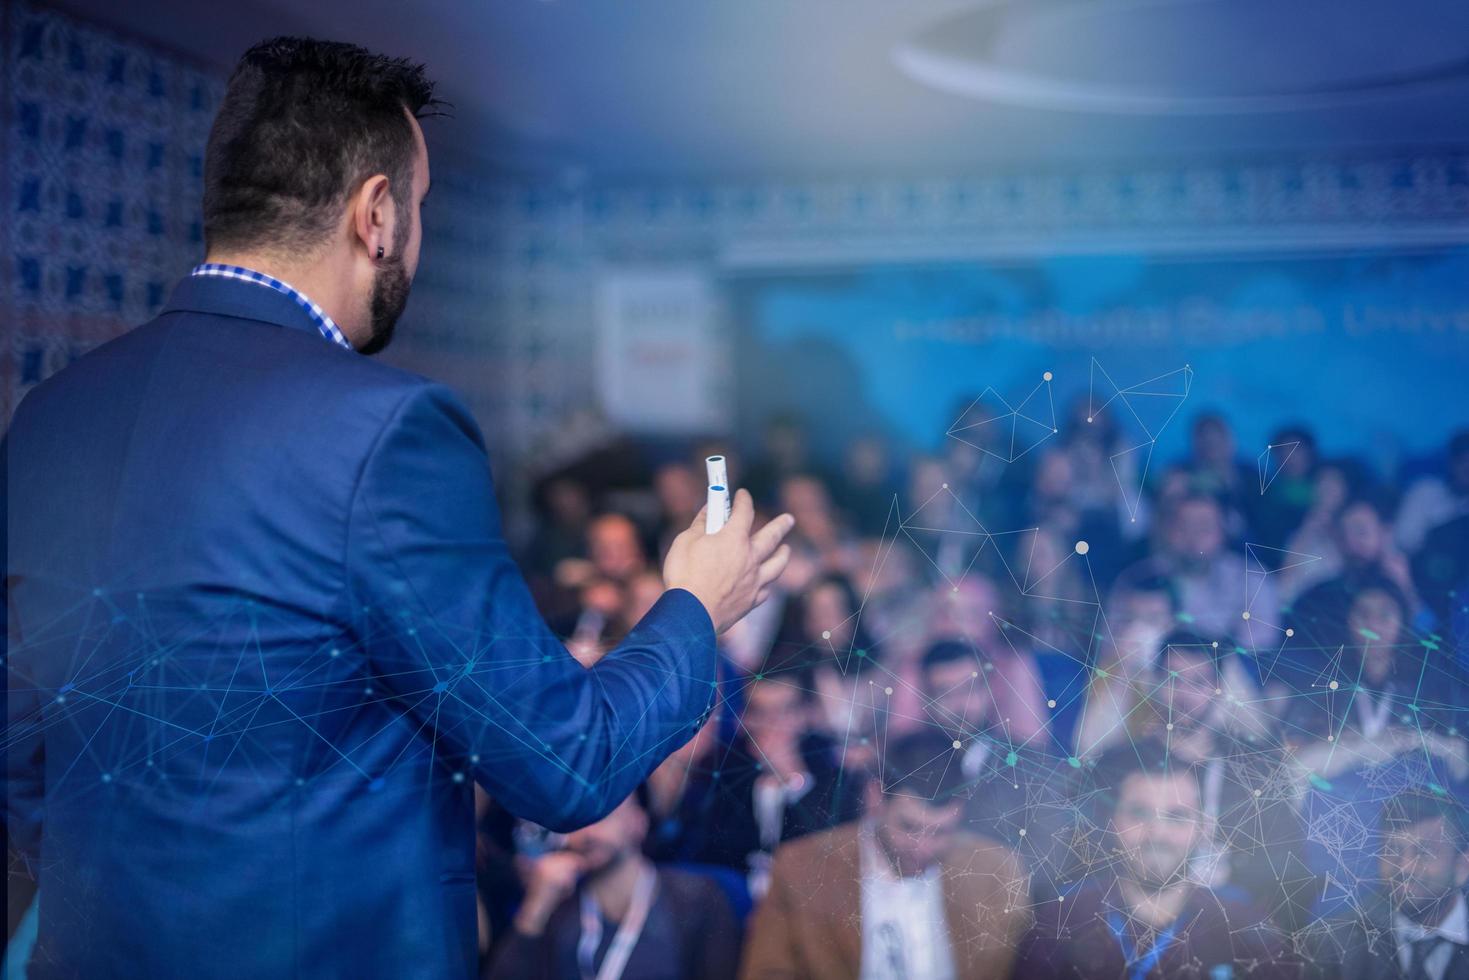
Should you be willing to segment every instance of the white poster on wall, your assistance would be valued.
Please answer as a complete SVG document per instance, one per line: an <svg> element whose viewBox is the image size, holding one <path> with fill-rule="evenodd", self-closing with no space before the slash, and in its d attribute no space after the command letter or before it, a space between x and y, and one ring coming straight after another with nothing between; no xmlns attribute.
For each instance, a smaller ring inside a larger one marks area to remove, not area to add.
<svg viewBox="0 0 1469 980"><path fill-rule="evenodd" d="M664 434L721 434L727 432L733 418L729 399L732 387L729 348L720 331L720 307L709 271L695 267L612 269L601 275L597 292L598 360L597 379L601 405L610 422L631 431Z"/></svg>

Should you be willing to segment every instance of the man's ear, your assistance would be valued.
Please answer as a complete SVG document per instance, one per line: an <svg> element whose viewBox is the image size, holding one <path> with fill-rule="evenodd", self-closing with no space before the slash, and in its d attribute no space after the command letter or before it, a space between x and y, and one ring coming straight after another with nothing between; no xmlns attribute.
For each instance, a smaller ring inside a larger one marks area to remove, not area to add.
<svg viewBox="0 0 1469 980"><path fill-rule="evenodd" d="M369 256L377 258L379 247L386 254L392 240L393 222L396 217L390 192L389 180L386 175L378 174L367 179L354 197L352 211L353 230Z"/></svg>

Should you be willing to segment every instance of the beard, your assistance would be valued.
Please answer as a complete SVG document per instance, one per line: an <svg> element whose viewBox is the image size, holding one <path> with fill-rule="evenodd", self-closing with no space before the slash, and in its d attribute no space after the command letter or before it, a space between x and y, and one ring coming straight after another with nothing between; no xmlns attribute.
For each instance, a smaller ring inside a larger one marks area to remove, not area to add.
<svg viewBox="0 0 1469 980"><path fill-rule="evenodd" d="M1145 845L1130 863L1135 880L1151 887L1162 887L1173 883L1186 873L1188 866L1188 853L1175 848L1152 845Z"/></svg>
<svg viewBox="0 0 1469 980"><path fill-rule="evenodd" d="M370 301L370 335L368 340L360 349L360 354L369 355L380 353L391 342L396 324L406 306L411 288L411 282L401 255L401 248L395 248L395 254L390 258L383 259L375 273Z"/></svg>

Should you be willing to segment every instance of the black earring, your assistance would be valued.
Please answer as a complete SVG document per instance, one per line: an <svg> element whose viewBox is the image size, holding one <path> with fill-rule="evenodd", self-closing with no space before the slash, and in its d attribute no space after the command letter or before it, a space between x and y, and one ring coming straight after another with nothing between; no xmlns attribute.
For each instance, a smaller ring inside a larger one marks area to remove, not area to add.
<svg viewBox="0 0 1469 980"><path fill-rule="evenodd" d="M377 252L376 257L381 260L384 256L384 249L380 244L377 248Z"/></svg>

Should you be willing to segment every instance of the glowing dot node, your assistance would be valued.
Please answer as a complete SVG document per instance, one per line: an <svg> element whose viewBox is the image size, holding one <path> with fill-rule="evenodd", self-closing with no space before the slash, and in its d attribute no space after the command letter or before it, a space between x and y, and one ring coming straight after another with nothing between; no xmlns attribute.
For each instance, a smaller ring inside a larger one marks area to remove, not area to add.
<svg viewBox="0 0 1469 980"><path fill-rule="evenodd" d="M960 740L955 739L952 744L954 749L960 749L962 746Z"/></svg>
<svg viewBox="0 0 1469 980"><path fill-rule="evenodd" d="M1089 543L1084 540L1080 540L1075 543L1075 552L1080 555L1086 555L1089 551Z"/></svg>
<svg viewBox="0 0 1469 980"><path fill-rule="evenodd" d="M1052 372L1048 371L1043 373L1043 380L1047 381L1051 381L1053 378Z"/></svg>
<svg viewBox="0 0 1469 980"><path fill-rule="evenodd" d="M1056 708L1057 703L1055 699L1048 699L1047 704L1049 708Z"/></svg>

